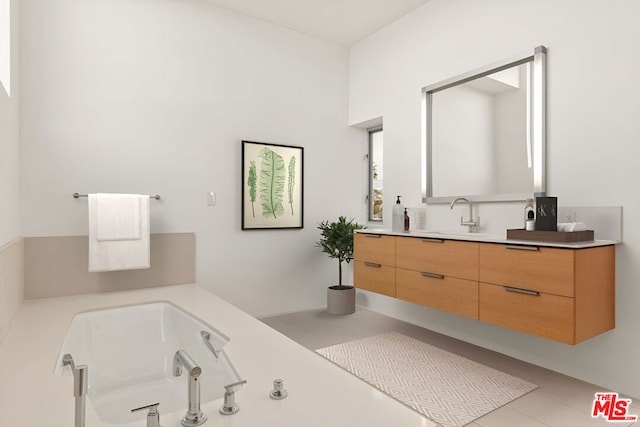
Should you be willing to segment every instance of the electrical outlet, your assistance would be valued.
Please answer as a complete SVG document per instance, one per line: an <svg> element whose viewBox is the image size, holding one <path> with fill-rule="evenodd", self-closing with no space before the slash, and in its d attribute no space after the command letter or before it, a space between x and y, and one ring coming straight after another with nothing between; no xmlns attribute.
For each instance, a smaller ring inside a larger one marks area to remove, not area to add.
<svg viewBox="0 0 640 427"><path fill-rule="evenodd" d="M575 211L568 211L570 212L565 212L565 213L562 218L562 222L569 223L577 222L576 221L576 215Z"/></svg>
<svg viewBox="0 0 640 427"><path fill-rule="evenodd" d="M417 222L418 227L422 229L426 228L426 211L419 211L417 215Z"/></svg>
<svg viewBox="0 0 640 427"><path fill-rule="evenodd" d="M409 210L409 215L411 219L411 228L417 230L421 230L426 228L426 208L417 207L415 208L411 207L407 210Z"/></svg>

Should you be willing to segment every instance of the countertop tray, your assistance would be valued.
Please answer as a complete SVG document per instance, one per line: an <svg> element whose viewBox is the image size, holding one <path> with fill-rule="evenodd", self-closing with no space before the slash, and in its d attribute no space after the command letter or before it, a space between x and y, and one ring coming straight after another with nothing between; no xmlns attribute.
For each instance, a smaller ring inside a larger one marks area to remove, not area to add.
<svg viewBox="0 0 640 427"><path fill-rule="evenodd" d="M521 240L545 242L570 243L575 242L594 241L594 230L589 230L570 232L546 231L527 231L523 229L507 229L507 240Z"/></svg>

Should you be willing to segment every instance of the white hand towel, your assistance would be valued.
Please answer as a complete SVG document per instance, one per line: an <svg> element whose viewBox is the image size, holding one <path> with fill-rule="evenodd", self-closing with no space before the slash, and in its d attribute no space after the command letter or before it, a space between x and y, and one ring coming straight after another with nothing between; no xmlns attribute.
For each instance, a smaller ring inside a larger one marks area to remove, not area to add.
<svg viewBox="0 0 640 427"><path fill-rule="evenodd" d="M587 227L585 223L581 222L573 222L571 223L558 223L557 226L557 231L564 232L568 232L583 231L587 230Z"/></svg>
<svg viewBox="0 0 640 427"><path fill-rule="evenodd" d="M132 194L102 194L96 194L96 235L98 241L119 240L139 240L141 237L141 214L140 210L141 202L141 196Z"/></svg>
<svg viewBox="0 0 640 427"><path fill-rule="evenodd" d="M126 240L98 240L98 233L98 195L90 193L88 198L89 212L89 272L138 269L150 268L149 202L149 197L142 195L126 195L133 196L137 199L139 209L138 216L140 233L138 238ZM125 227L124 233L120 232L114 233L117 226L105 225L108 237L110 232L112 238L115 234L121 238L136 227ZM106 215L101 215L102 220L106 220ZM135 202L128 207L136 206ZM100 207L104 207L101 202Z"/></svg>

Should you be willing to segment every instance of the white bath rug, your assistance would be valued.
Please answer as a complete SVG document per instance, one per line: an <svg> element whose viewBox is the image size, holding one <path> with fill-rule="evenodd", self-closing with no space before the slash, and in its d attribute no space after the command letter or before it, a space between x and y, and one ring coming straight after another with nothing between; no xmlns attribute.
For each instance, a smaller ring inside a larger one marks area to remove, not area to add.
<svg viewBox="0 0 640 427"><path fill-rule="evenodd" d="M395 332L391 332L316 350L320 354L350 372L435 422L445 427L454 427L463 426L488 413L537 388L538 386L518 378L417 340Z"/></svg>

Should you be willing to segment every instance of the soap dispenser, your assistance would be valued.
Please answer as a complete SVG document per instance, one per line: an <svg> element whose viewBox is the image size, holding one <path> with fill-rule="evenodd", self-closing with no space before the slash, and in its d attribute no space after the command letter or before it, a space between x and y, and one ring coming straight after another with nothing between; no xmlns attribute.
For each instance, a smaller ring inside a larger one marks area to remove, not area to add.
<svg viewBox="0 0 640 427"><path fill-rule="evenodd" d="M404 207L401 203L400 198L402 196L397 196L397 200L392 210L392 232L404 232Z"/></svg>
<svg viewBox="0 0 640 427"><path fill-rule="evenodd" d="M524 212L524 216L525 230L528 231L535 231L535 212L533 206L533 199L527 197L526 204Z"/></svg>
<svg viewBox="0 0 640 427"><path fill-rule="evenodd" d="M410 218L407 211L407 209L405 206L404 211L403 217L404 221L404 230L405 232L409 232L410 230Z"/></svg>

